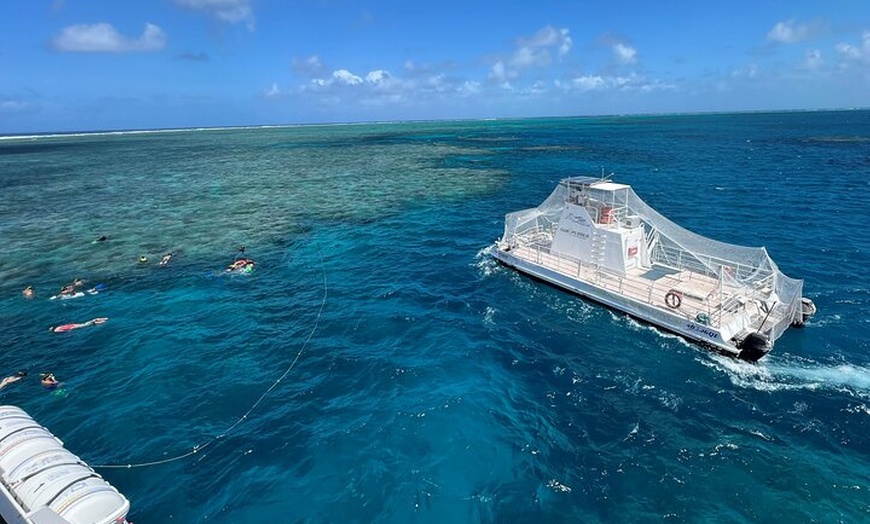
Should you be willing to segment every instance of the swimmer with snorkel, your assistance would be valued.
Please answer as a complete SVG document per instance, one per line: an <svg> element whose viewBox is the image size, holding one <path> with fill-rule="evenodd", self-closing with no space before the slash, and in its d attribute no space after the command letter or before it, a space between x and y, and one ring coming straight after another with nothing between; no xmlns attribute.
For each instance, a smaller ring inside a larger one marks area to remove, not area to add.
<svg viewBox="0 0 870 524"><path fill-rule="evenodd" d="M18 381L22 378L27 376L27 372L23 370L19 370L15 375L4 377L0 383L0 391L8 385Z"/></svg>
<svg viewBox="0 0 870 524"><path fill-rule="evenodd" d="M83 286L85 282L84 279L76 278L73 282L62 287L60 291L59 290L59 295L66 296L75 294L77 289Z"/></svg>
<svg viewBox="0 0 870 524"><path fill-rule="evenodd" d="M58 326L54 326L50 327L50 331L57 333L61 333L70 331L81 328L104 323L109 319L106 317L98 317L83 323L75 323L65 324Z"/></svg>
<svg viewBox="0 0 870 524"><path fill-rule="evenodd" d="M239 272L250 272L253 270L255 263L253 260L245 257L241 257L236 259L233 263L226 267L226 272L232 272L236 271ZM241 246L239 249L239 253L242 254L245 252L245 246Z"/></svg>
<svg viewBox="0 0 870 524"><path fill-rule="evenodd" d="M53 390L57 388L60 383L55 377L52 373L41 373L40 376L41 381L41 385L47 390Z"/></svg>
<svg viewBox="0 0 870 524"><path fill-rule="evenodd" d="M245 258L237 260L226 268L226 272L240 271L249 272L254 269L255 261Z"/></svg>

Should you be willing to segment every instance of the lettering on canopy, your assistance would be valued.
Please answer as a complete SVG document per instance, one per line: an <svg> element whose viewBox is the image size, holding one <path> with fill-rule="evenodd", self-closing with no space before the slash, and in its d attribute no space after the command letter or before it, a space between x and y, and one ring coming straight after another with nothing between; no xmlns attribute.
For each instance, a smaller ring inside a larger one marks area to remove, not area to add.
<svg viewBox="0 0 870 524"><path fill-rule="evenodd" d="M590 261L590 241L593 231L593 221L587 210L583 207L568 203L562 213L553 241L552 248L554 252L588 262Z"/></svg>

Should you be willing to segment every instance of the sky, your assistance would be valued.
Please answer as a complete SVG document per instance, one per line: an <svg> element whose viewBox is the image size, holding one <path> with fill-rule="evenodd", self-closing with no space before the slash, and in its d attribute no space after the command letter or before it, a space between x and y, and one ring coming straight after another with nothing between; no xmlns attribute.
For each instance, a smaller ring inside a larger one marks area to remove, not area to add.
<svg viewBox="0 0 870 524"><path fill-rule="evenodd" d="M658 0L498 0L370 0L5 0L0 3L0 134L102 130L414 120L463 119L870 107L870 0Z"/></svg>

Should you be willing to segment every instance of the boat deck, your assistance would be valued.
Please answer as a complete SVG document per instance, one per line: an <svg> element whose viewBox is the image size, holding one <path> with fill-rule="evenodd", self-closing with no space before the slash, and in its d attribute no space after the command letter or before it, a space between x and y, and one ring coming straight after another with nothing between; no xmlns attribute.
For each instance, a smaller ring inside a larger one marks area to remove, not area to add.
<svg viewBox="0 0 870 524"><path fill-rule="evenodd" d="M548 246L532 245L521 245L511 248L510 253L516 257L569 277L659 308L694 321L703 313L709 319L708 325L718 329L736 322L740 317L756 325L765 317L757 302L748 298L748 289L720 283L719 279L685 269L670 268L657 265L651 268L634 268L621 275L596 266L551 253ZM681 303L678 308L669 308L664 299L671 290L681 294ZM726 336L733 336L739 329L733 327Z"/></svg>

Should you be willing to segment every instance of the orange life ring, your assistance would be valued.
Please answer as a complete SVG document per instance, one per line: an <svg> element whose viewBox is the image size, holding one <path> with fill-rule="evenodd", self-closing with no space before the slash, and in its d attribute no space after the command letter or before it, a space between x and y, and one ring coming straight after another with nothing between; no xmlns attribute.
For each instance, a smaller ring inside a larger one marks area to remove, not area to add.
<svg viewBox="0 0 870 524"><path fill-rule="evenodd" d="M676 309L680 307L682 299L682 292L672 289L665 294L665 303L669 308Z"/></svg>

